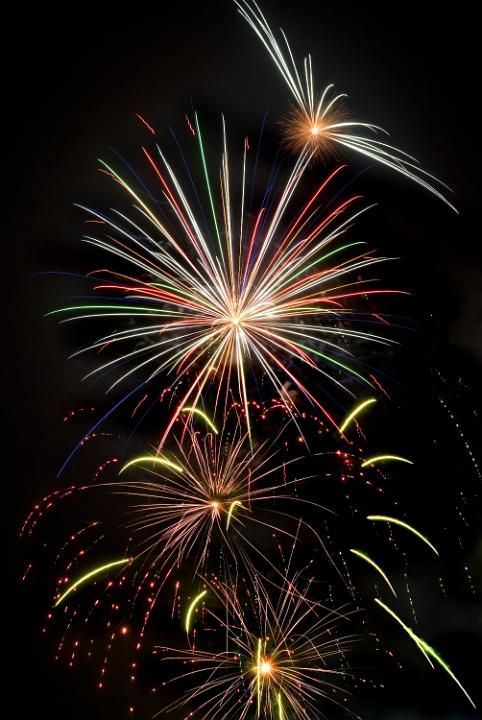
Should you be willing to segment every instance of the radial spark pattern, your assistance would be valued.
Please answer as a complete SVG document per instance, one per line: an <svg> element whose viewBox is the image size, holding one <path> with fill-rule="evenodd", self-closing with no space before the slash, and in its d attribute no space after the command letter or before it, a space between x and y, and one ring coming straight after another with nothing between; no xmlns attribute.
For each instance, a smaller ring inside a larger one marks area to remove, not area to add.
<svg viewBox="0 0 482 720"><path fill-rule="evenodd" d="M316 388L338 386L349 392L347 377L369 386L349 346L361 340L388 344L386 337L366 329L366 323L379 322L379 316L366 307L370 296L394 291L376 287L359 273L384 259L368 253L364 243L343 237L363 208L354 210L357 195L335 205L328 189L342 168L335 169L301 205L295 198L312 153L303 150L284 184L272 193L268 188L262 207L251 217L246 206L246 144L241 172L240 206L233 197L225 131L220 172L219 202L210 181L200 127L196 118L196 132L205 181L205 194L212 212L211 223L205 229L174 170L158 146L156 158L144 150L150 169L160 183L170 223L115 171L102 163L105 170L134 201L137 220L117 211L110 216L89 209L91 217L105 226L105 237L87 236L85 240L112 255L118 262L125 261L141 276L128 276L116 270L99 272L102 278L95 287L105 297L94 303L53 311L76 318L128 319L132 326L102 336L87 349L103 351L109 346L115 356L93 372L123 367L113 386L141 372L148 379L169 372L174 382L186 380L179 405L161 439L163 443L179 411L187 403L195 407L207 387L216 387L217 404L230 402L233 393L243 401L249 432L248 386L264 380L288 407L293 407L287 382L332 419ZM317 385L304 379L311 373L318 377Z"/></svg>
<svg viewBox="0 0 482 720"><path fill-rule="evenodd" d="M187 707L200 720L222 718L243 720L247 717L306 720L320 714L320 708L334 703L342 705L346 694L346 654L358 639L353 635L340 635L339 628L342 623L348 624L348 616L335 611L327 612L308 598L309 582L302 584L298 573L293 580L269 592L257 585L247 592L248 603L238 599L237 590L223 583L208 584L203 624L217 630L225 646L223 650L206 652L196 646L184 651L161 648L166 660L184 660L190 669L177 679L187 683L195 681L196 688L186 693L168 709Z"/></svg>

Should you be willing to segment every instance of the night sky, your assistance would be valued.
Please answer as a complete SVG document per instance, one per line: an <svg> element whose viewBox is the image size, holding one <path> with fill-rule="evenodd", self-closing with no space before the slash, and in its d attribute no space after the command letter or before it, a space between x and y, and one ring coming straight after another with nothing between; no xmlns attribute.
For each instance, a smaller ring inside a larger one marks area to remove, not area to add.
<svg viewBox="0 0 482 720"><path fill-rule="evenodd" d="M143 170L139 147L149 139L134 114L139 113L156 127L160 143L169 142L171 126L183 142L188 132L185 116L194 104L216 149L222 111L233 142L257 136L266 111L269 115L263 157L273 158L280 140L279 119L288 108L289 94L258 41L228 0L198 3L188 0L178 7L160 2L153 11L141 6L107 12L95 6L15 10L10 30L17 38L6 76L12 97L5 109L12 126L4 140L14 159L6 181L12 195L5 206L13 226L4 239L10 287L4 353L10 362L4 373L6 424L12 435L6 447L6 555L12 573L3 593L9 600L3 617L9 648L3 656L14 675L6 691L17 718L124 718L130 703L136 707L135 719L147 720L163 703L147 691L163 671L151 661L134 689L114 670L105 691L96 690L96 675L86 661L73 671L55 660L55 635L40 633L51 597L53 576L40 564L27 583L19 582L36 549L18 540L19 525L38 498L91 472L100 455L84 454L63 480L55 479L57 470L90 421L82 417L65 427L61 420L69 409L95 405L100 414L109 408L105 384L87 385L80 380L95 364L95 358L66 359L87 337L79 326L62 327L44 314L86 289L79 279L37 275L45 271L87 272L103 261L80 243L84 217L74 203L107 209L119 197L97 170L97 157L111 158L114 148ZM471 96L478 89L476 22L463 2L447 15L436 4L406 3L395 8L363 4L293 3L265 0L262 5L272 25L284 27L298 57L310 50L319 84L334 83L337 90L348 92L351 115L388 128L394 145L418 157L424 168L451 186L459 216L422 189L380 166L368 168L356 186L375 207L360 225L360 235L383 254L400 259L378 272L392 285L412 294L392 307L409 319L409 330L396 332L397 348L369 358L387 375L392 399L369 426L374 449L391 446L416 460L417 477L396 476L402 505L443 551L437 567L411 543L409 580L418 614L417 631L441 651L479 706L482 650L482 522L481 481L474 462L481 462L482 354L482 252L479 234L480 176L478 115ZM467 720L479 717L443 671L432 672L415 647L389 620L369 612L368 617L403 665L383 668L384 690L361 690L352 699L352 709L368 720ZM108 428L126 436L130 418L119 415ZM327 170L320 164L309 171L312 185ZM53 520L52 538L62 533L62 519ZM337 709L326 708L327 718L349 717ZM354 175L368 164L352 158ZM367 585L370 575L361 573L360 582Z"/></svg>

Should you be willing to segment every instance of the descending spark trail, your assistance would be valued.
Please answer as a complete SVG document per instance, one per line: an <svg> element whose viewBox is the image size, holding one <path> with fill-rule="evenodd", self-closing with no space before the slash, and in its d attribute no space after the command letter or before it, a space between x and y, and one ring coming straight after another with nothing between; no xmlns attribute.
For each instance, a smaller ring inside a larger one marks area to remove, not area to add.
<svg viewBox="0 0 482 720"><path fill-rule="evenodd" d="M356 417L360 414L363 409L372 404L377 402L375 398L371 398L366 400L358 405L353 409L346 418L340 427L340 432L343 433L346 429Z"/></svg>
<svg viewBox="0 0 482 720"><path fill-rule="evenodd" d="M350 549L351 553L359 557L372 566L383 578L394 595L397 596L397 594L394 589L390 581L384 571L380 567L377 563L367 555L359 550L354 549Z"/></svg>
<svg viewBox="0 0 482 720"><path fill-rule="evenodd" d="M208 591L204 590L197 595L190 604L186 614L185 623L185 628L187 634L190 630L191 620L192 614L200 600L205 597Z"/></svg>
<svg viewBox="0 0 482 720"><path fill-rule="evenodd" d="M236 506L242 507L242 503L238 500L234 500L230 505L228 513L228 515L226 523L226 530L228 530L234 510Z"/></svg>
<svg viewBox="0 0 482 720"><path fill-rule="evenodd" d="M294 101L294 107L286 121L285 137L287 146L299 154L308 151L323 156L333 155L341 147L375 161L397 172L431 192L457 213L456 209L429 181L434 180L448 189L445 185L420 167L416 159L392 145L373 139L363 132L375 133L380 132L387 134L384 129L371 123L348 120L341 105L347 94L333 94L333 84L327 85L320 95L315 92L311 55L305 56L302 72L298 69L285 33L281 30L282 40L280 44L255 0L234 0L240 14L250 26L266 49L289 89Z"/></svg>
<svg viewBox="0 0 482 720"><path fill-rule="evenodd" d="M400 456L394 455L378 455L367 459L362 462L361 467L364 468L369 466L374 465L380 462L393 461L405 463L413 465L413 462L406 458Z"/></svg>
<svg viewBox="0 0 482 720"><path fill-rule="evenodd" d="M472 706L476 709L476 705L448 665L434 649L425 641L414 633L414 631L403 622L394 611L377 598L375 598L375 602L383 608L391 617L397 621L421 651L433 667L430 658L434 659L448 674L454 681L462 691L469 701Z"/></svg>
<svg viewBox="0 0 482 720"><path fill-rule="evenodd" d="M418 537L432 549L434 553L438 556L439 554L437 550L428 539L412 526L407 523L395 518L387 516L377 515L371 515L366 518L372 521L381 521L395 524L406 529Z"/></svg>
<svg viewBox="0 0 482 720"><path fill-rule="evenodd" d="M218 429L209 417L203 412L197 408L193 407L184 407L181 412L196 414L203 418L208 427L216 434L218 434Z"/></svg>
<svg viewBox="0 0 482 720"><path fill-rule="evenodd" d="M123 559L115 561L103 565L91 571L78 579L68 587L66 591L57 599L54 606L56 607L62 603L65 599L81 585L83 584L93 577L109 569L122 565L126 565L130 563L132 559Z"/></svg>
<svg viewBox="0 0 482 720"><path fill-rule="evenodd" d="M283 707L282 701L282 697L281 693L278 693L278 700L279 716L279 720L284 720Z"/></svg>

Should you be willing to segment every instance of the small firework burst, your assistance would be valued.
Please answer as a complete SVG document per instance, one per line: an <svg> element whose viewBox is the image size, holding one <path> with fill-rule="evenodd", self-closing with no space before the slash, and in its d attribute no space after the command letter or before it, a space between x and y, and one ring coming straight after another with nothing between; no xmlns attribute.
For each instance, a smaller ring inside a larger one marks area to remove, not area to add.
<svg viewBox="0 0 482 720"><path fill-rule="evenodd" d="M405 152L387 143L373 138L374 133L389 134L376 124L349 119L342 110L340 103L347 94L332 94L333 84L327 85L320 95L315 88L311 55L305 56L302 69L298 67L285 33L281 30L281 43L276 37L258 4L253 0L234 0L239 12L260 39L289 89L296 105L285 122L285 141L289 148L299 154L309 149L321 157L333 156L340 150L348 150L375 161L399 173L428 190L454 210L454 207L432 183L439 184L448 189L445 184L421 168L417 160Z"/></svg>
<svg viewBox="0 0 482 720"><path fill-rule="evenodd" d="M188 683L195 680L196 686L166 709L185 708L200 720L222 718L243 720L247 717L305 720L319 714L321 705L333 703L344 707L347 691L346 655L359 638L354 634L340 635L339 624L349 621L349 616L338 611L328 611L309 599L310 580L302 581L299 572L292 579L269 591L259 583L242 594L248 598L247 602L238 597L238 589L222 582L206 583L207 591L203 613L203 624L216 630L224 646L222 650L203 651L196 646L181 651L160 646L164 659L183 661L190 669L175 679Z"/></svg>
<svg viewBox="0 0 482 720"><path fill-rule="evenodd" d="M342 98L338 96L333 103L328 103L321 107L318 114L310 112L296 104L292 105L287 115L280 123L283 133L283 141L287 150L299 155L304 149L308 148L314 160L325 162L333 158L340 159L342 155L341 148L337 146L331 134L346 118L347 114L342 102Z"/></svg>
<svg viewBox="0 0 482 720"><path fill-rule="evenodd" d="M135 552L135 561L143 561L167 579L189 559L195 573L205 570L210 555L214 555L215 567L219 564L220 553L224 553L226 567L230 573L245 572L254 581L261 569L282 576L276 565L261 549L255 538L261 534L275 535L293 542L303 527L320 547L325 547L319 533L302 518L304 500L296 497L296 487L305 477L287 478L287 468L297 462L297 457L284 462L274 448L277 438L261 443L255 450L251 446L238 418L235 428L229 431L225 425L219 436L212 432L202 435L194 430L188 421L184 423L182 432L175 437L176 453L145 455L131 459L121 470L122 478L107 487L134 500L128 511L131 516L125 527L139 539ZM125 478L123 473L131 475L141 472L141 479ZM310 501L309 506L321 511L328 509Z"/></svg>

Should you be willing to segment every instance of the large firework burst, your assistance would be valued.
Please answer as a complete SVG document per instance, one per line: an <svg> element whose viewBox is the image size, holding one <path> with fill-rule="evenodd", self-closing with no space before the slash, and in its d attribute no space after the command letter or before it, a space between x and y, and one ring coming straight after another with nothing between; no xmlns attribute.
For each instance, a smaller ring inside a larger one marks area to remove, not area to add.
<svg viewBox="0 0 482 720"><path fill-rule="evenodd" d="M331 420L330 414L319 398L319 392L303 378L311 370L324 384L331 383L350 393L346 377L370 385L360 371L348 343L356 341L389 342L385 337L362 329L365 322L373 322L372 312L362 310L370 295L395 291L378 288L360 277L360 271L385 259L368 253L364 242L341 239L364 209L352 209L358 195L334 205L327 188L343 168L337 168L294 213L294 197L312 155L306 148L295 162L285 183L267 189L262 207L251 218L246 205L247 143L241 170L240 212L235 213L225 128L220 172L219 205L210 179L200 126L196 116L195 126L212 222L204 226L205 217L197 218L195 204L202 194L196 190L193 203L159 146L156 158L143 149L150 168L161 184L168 221L146 200L144 191L135 189L116 171L102 162L103 168L134 201L136 220L117 210L110 215L88 209L91 218L105 227L105 237L87 236L84 240L132 266L141 276L126 275L117 270L104 270L96 287L105 296L97 302L54 310L78 318L128 319L132 326L108 333L79 352L110 349L115 356L93 372L107 371L122 366L123 371L111 387L141 371L148 380L164 372L172 376L172 384L186 380L179 404L161 438L161 447L181 408L187 403L195 406L209 386L216 388L215 408L223 410L234 394L242 400L249 432L248 389L252 373L257 384L261 376L289 409L293 405L288 382ZM116 350L126 345L135 346L127 351Z"/></svg>

